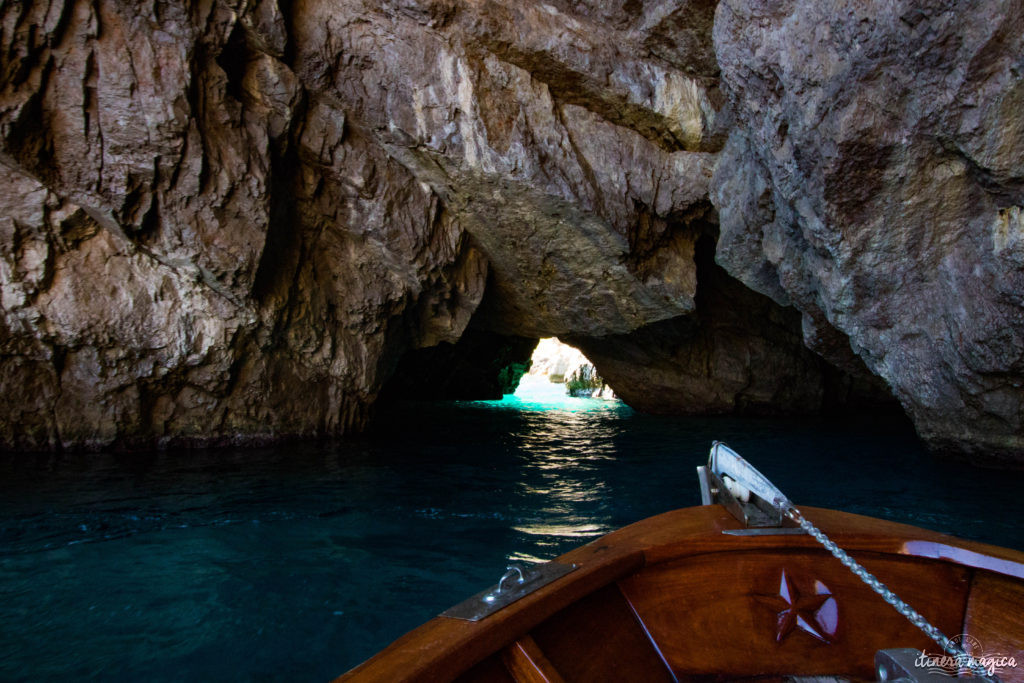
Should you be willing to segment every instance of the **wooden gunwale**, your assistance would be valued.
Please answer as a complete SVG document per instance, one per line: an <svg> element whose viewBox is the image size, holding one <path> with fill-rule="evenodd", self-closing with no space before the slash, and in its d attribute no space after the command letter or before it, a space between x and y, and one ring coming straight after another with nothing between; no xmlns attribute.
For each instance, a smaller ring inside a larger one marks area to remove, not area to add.
<svg viewBox="0 0 1024 683"><path fill-rule="evenodd" d="M557 561L577 564L579 569L477 623L439 616L408 633L381 652L336 680L341 681L450 681L483 660L526 637L532 629L556 613L591 593L644 569L697 556L721 553L762 551L769 554L795 550L820 552L825 561L837 562L808 535L737 536L721 533L741 525L721 506L704 506L675 510L632 524L561 556ZM833 510L807 507L802 509L806 517L857 558L896 556L925 559L1024 580L1024 553L972 541L968 541L911 526Z"/></svg>

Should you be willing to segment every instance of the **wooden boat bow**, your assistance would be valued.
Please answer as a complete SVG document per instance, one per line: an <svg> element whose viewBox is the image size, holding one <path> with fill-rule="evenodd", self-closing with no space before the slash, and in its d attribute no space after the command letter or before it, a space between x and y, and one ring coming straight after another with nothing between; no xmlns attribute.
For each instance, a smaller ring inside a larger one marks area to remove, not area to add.
<svg viewBox="0 0 1024 683"><path fill-rule="evenodd" d="M593 681L713 679L825 675L874 680L873 654L880 649L902 647L936 651L937 646L876 596L809 536L787 534L731 535L744 527L720 505L676 510L638 522L565 554L557 560L579 568L476 623L441 616L408 633L375 657L341 677L339 681ZM802 508L815 523L944 632L971 636L989 652L1015 655L1021 666L1000 673L1004 681L1024 680L1024 553L956 538L910 526L827 509Z"/></svg>

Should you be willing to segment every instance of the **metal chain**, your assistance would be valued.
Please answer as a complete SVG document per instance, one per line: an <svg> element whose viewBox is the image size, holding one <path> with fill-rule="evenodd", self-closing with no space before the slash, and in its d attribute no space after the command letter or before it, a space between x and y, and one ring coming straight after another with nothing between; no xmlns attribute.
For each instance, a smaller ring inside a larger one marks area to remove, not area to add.
<svg viewBox="0 0 1024 683"><path fill-rule="evenodd" d="M953 642L909 605L902 600L885 585L850 556L810 522L788 501L776 501L776 505L782 509L785 515L798 524L807 533L822 545L846 567L899 612L945 650L956 658L957 663L966 662L969 669L977 676L990 681L998 682L999 678L992 674L970 654Z"/></svg>

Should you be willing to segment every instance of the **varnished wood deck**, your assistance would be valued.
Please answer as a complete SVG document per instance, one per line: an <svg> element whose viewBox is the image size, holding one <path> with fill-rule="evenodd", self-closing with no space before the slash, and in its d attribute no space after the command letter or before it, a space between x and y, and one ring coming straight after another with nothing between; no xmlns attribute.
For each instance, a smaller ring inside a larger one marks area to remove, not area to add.
<svg viewBox="0 0 1024 683"><path fill-rule="evenodd" d="M342 681L660 681L835 674L874 680L873 652L899 646L935 651L939 648L867 588L807 535L734 536L721 533L740 525L719 505L677 510L644 520L570 552L558 560L579 565L577 570L478 623L438 617L400 638L384 651L338 679ZM1001 676L1006 683L1024 680L1024 553L962 540L910 526L824 509L802 508L809 518L946 634L971 633L988 652L1016 653L1021 666Z"/></svg>

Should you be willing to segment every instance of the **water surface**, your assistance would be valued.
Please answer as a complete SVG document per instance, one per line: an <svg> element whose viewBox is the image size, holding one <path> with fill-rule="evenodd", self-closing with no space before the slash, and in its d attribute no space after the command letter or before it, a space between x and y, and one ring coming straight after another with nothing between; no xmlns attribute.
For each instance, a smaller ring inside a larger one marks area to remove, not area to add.
<svg viewBox="0 0 1024 683"><path fill-rule="evenodd" d="M497 579L508 560L542 561L647 515L699 503L694 468L703 462L712 439L724 440L753 461L796 502L869 514L1024 550L1022 474L989 471L929 460L904 421L657 418L635 413L621 404L541 394L495 402L398 405L375 433L340 444L239 451L0 457L0 680L326 680L350 668L404 632Z"/></svg>

